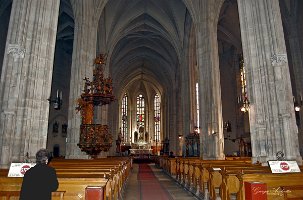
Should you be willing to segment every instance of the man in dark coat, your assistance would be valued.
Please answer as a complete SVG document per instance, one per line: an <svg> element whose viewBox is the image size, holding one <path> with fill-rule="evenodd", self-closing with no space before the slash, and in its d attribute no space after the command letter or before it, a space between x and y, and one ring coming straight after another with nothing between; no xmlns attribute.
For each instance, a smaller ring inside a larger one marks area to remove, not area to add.
<svg viewBox="0 0 303 200"><path fill-rule="evenodd" d="M20 197L20 200L51 200L51 194L52 192L57 190L59 184L58 183L57 177L55 169L47 165L48 161L48 157L49 155L47 150L45 149L40 149L36 154L36 165L28 170L25 174L23 180Z"/></svg>

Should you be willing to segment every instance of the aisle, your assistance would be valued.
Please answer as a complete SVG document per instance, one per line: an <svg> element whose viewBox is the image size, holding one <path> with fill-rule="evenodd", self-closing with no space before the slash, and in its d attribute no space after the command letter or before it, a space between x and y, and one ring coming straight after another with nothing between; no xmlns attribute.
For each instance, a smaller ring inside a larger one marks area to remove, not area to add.
<svg viewBox="0 0 303 200"><path fill-rule="evenodd" d="M182 188L171 178L161 171L162 170L155 167L154 164L148 164L145 163L141 164L133 164L133 170L130 176L123 196L125 200L192 200L197 199Z"/></svg>
<svg viewBox="0 0 303 200"><path fill-rule="evenodd" d="M138 180L140 189L140 194L141 200L153 200L157 199L162 200L173 200L173 199L168 192L162 186L154 174L149 164L139 164Z"/></svg>

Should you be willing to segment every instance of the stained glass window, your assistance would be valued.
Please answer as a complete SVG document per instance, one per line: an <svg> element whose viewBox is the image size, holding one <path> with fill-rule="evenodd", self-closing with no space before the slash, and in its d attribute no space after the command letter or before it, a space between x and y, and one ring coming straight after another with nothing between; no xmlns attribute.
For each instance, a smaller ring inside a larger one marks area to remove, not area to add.
<svg viewBox="0 0 303 200"><path fill-rule="evenodd" d="M197 82L196 84L196 103L197 107L196 105L197 111L196 110L197 117L196 126L199 127L199 112L200 114L199 110L200 112L199 101L199 86ZM198 127L198 132L199 134L200 130Z"/></svg>
<svg viewBox="0 0 303 200"><path fill-rule="evenodd" d="M161 102L160 98L158 94L156 94L154 100L154 115L155 129L154 138L156 141L160 141L160 127L161 113L161 109L160 104L161 106Z"/></svg>
<svg viewBox="0 0 303 200"><path fill-rule="evenodd" d="M127 119L128 115L127 111L128 107L128 98L127 94L124 94L124 97L122 99L122 115L121 120L122 118L121 125L121 130L122 136L124 141L127 142L128 140L128 126Z"/></svg>
<svg viewBox="0 0 303 200"><path fill-rule="evenodd" d="M143 127L144 129L145 118L145 114L144 109L145 111L145 105L144 98L142 94L141 94L137 96L137 113L136 113L137 127L138 131L140 127Z"/></svg>
<svg viewBox="0 0 303 200"><path fill-rule="evenodd" d="M246 81L245 68L243 56L241 56L240 59L240 67L241 83L241 95L239 100L237 101L241 104L242 104L240 109L241 109L242 112L248 112L249 110L249 104L250 104L248 99L247 92L247 86Z"/></svg>

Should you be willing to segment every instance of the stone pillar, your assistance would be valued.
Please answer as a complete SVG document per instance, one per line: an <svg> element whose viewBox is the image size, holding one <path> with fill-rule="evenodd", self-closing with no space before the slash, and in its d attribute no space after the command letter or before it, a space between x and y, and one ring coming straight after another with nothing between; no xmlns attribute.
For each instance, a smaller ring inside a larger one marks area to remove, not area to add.
<svg viewBox="0 0 303 200"><path fill-rule="evenodd" d="M197 44L197 57L199 72L199 89L200 109L201 145L200 154L203 159L225 159L223 144L224 146L223 127L221 93L220 79L219 62L217 38L217 16L216 11L211 8L214 8L214 3L209 1L204 1L199 4L200 8L199 20L196 24Z"/></svg>
<svg viewBox="0 0 303 200"><path fill-rule="evenodd" d="M177 155L182 156L182 143L180 147L179 143L180 145L180 140L178 139L178 135L183 135L184 138L184 134L179 131L183 129L179 128L180 121L178 121L178 112L177 108L179 108L179 106L177 100L177 86L175 85L174 84L171 90L167 87L166 86L165 90L167 93L163 92L166 94L165 101L164 105L166 106L163 115L162 119L165 119L165 122L166 126L164 132L165 130L168 134L169 132L170 147L172 151L176 152L176 156ZM179 153L178 155L177 153L178 151Z"/></svg>
<svg viewBox="0 0 303 200"><path fill-rule="evenodd" d="M183 60L181 62L180 71L181 81L180 86L181 84L181 89L180 93L182 114L182 122L183 126L181 130L182 130L182 134L185 136L194 130L190 130L190 124L191 120L190 115L191 110L190 103L190 97L191 99L190 90L191 92L190 87L189 73L189 69L188 62L185 61L185 58L183 58Z"/></svg>
<svg viewBox="0 0 303 200"><path fill-rule="evenodd" d="M94 0L87 0L83 1L75 0L71 2L74 11L75 23L74 42L73 47L72 64L71 68L70 89L69 101L68 122L68 129L66 149L66 158L89 158L85 153L81 151L77 145L79 141L81 118L80 113L77 113L75 109L77 106L77 100L80 96L83 90L84 83L83 79L86 77L92 80L93 71L94 67L94 60L96 56L97 34L98 20L100 14L96 14L95 9L97 9Z"/></svg>
<svg viewBox="0 0 303 200"><path fill-rule="evenodd" d="M181 78L180 71L176 76L176 77L180 77L180 79L176 80L176 84L172 89L172 93L167 95L171 98L169 98L169 104L170 106L168 107L169 111L169 121L168 123L170 127L169 128L171 134L169 135L177 135L177 138L179 135L184 138L186 135L183 128L184 127L183 120L183 110L182 103L181 98L182 100L181 85ZM180 143L180 141L176 141L177 143L175 144L177 149L182 148L184 147L184 143ZM181 108L181 113L180 111Z"/></svg>
<svg viewBox="0 0 303 200"><path fill-rule="evenodd" d="M49 102L47 100L49 97L51 89L51 83L57 26L59 7L59 1L51 0L41 0L37 1L29 0L19 0L13 2L7 38L1 78L0 99L1 114L0 125L0 168L9 166L10 162L15 161L23 161L27 152L31 158L35 158L35 153L41 148L46 148L47 133L48 125Z"/></svg>
<svg viewBox="0 0 303 200"><path fill-rule="evenodd" d="M290 78L283 31L279 4L279 0L270 0L272 1L262 0L255 1L249 0L238 0L238 6L244 59L247 77L248 97L251 104L249 113L251 136L253 162L258 162L264 163L268 160L276 159L276 153L281 150L285 155L287 159L301 161L302 160L299 154L298 139L298 130L296 125L294 111Z"/></svg>

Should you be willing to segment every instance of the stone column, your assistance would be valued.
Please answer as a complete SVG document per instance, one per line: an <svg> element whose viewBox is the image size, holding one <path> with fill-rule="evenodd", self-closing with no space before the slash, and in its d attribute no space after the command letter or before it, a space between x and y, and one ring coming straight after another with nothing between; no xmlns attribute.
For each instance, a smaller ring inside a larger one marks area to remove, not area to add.
<svg viewBox="0 0 303 200"><path fill-rule="evenodd" d="M7 38L1 78L0 99L1 114L0 125L0 168L9 166L10 162L15 161L23 161L26 153L33 159L38 149L46 147L48 123L49 103L47 100L50 94L56 34L59 8L59 1L51 0L19 0L13 2Z"/></svg>
<svg viewBox="0 0 303 200"><path fill-rule="evenodd" d="M184 136L180 131L179 125L182 124L178 120L178 112L177 108L179 108L178 102L177 99L177 87L175 84L171 87L173 88L166 87L164 93L168 95L166 95L164 105L166 106L163 115L162 119L165 119L165 126L166 126L164 130L165 131L169 133L170 147L172 151L176 152L176 156L177 155L182 156L182 142L180 147L180 140L178 139L178 135L181 134ZM178 151L179 153L178 155L177 153Z"/></svg>
<svg viewBox="0 0 303 200"><path fill-rule="evenodd" d="M83 90L84 83L83 79L86 77L92 80L93 71L94 67L94 60L96 56L97 34L97 30L99 17L100 13L96 12L97 7L94 0L87 0L83 1L75 0L71 2L74 11L75 23L74 42L73 47L72 64L71 68L70 91L69 100L68 123L68 129L66 149L66 158L89 158L85 153L81 151L77 145L79 141L81 118L80 113L77 113L75 109L77 106L77 100L80 96Z"/></svg>
<svg viewBox="0 0 303 200"><path fill-rule="evenodd" d="M175 80L175 84L167 96L169 97L169 105L168 109L169 117L168 121L170 133L170 135L176 135L177 138L180 135L183 139L186 135L186 133L184 133L183 114L182 115L183 111L182 99L181 86L182 88L181 81L181 72L177 72L179 73L175 76L180 78ZM175 144L177 149L182 149L184 146L183 140L180 144L180 141L176 141L177 143ZM169 91L169 89L166 90Z"/></svg>
<svg viewBox="0 0 303 200"><path fill-rule="evenodd" d="M180 96L181 102L182 108L181 106L182 119L182 123L183 125L182 130L182 134L185 136L191 132L190 127L191 118L190 117L190 110L191 112L190 101L191 96L190 93L190 86L189 73L189 69L188 62L186 62L184 56L183 59L181 62L180 71L181 81L180 86L181 84L181 89Z"/></svg>
<svg viewBox="0 0 303 200"><path fill-rule="evenodd" d="M223 144L224 146L223 127L221 93L220 79L219 62L217 38L217 18L216 10L214 9L214 3L209 1L204 1L199 3L200 9L199 16L199 20L196 24L197 44L197 57L199 72L199 91L200 107L201 147L200 152L202 159L225 159Z"/></svg>
<svg viewBox="0 0 303 200"><path fill-rule="evenodd" d="M279 4L279 0L273 0L269 1L265 0L239 0L238 5L243 51L247 77L248 97L251 104L249 113L251 136L253 162L258 162L264 163L268 160L276 159L276 153L282 151L285 155L286 159L301 161L302 159L299 154L298 139L298 130L296 125L293 104L291 85L283 31Z"/></svg>

